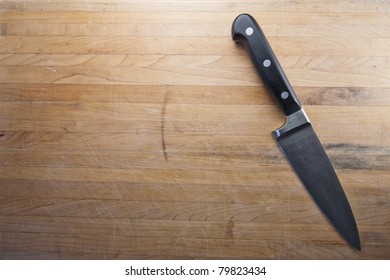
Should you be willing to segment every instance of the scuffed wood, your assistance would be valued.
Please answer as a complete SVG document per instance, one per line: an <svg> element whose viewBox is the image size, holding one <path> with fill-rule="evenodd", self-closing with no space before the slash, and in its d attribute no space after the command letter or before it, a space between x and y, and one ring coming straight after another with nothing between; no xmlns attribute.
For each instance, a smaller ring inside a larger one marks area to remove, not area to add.
<svg viewBox="0 0 390 280"><path fill-rule="evenodd" d="M389 4L385 1L306 1L264 0L253 2L223 0L213 1L66 0L58 2L46 0L0 2L0 259L389 259L390 255L390 47ZM284 123L284 118L257 76L245 50L230 39L230 30L233 19L245 9L257 18L307 113L334 166L354 211L362 241L362 253L351 249L325 219L291 169L270 133Z"/></svg>

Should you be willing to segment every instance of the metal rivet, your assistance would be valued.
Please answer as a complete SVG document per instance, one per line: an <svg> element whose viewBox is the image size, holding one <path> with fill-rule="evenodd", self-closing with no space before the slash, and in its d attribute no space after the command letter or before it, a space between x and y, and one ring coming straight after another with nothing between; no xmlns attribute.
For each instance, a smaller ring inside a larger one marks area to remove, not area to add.
<svg viewBox="0 0 390 280"><path fill-rule="evenodd" d="M254 30L252 29L254 28L248 27L245 32L246 32L247 35L250 36L252 35Z"/></svg>
<svg viewBox="0 0 390 280"><path fill-rule="evenodd" d="M289 97L289 93L287 91L283 91L280 96L281 96L281 98L285 100L286 99Z"/></svg>
<svg viewBox="0 0 390 280"><path fill-rule="evenodd" d="M263 66L268 68L271 64L271 61L268 59L267 59L263 61Z"/></svg>

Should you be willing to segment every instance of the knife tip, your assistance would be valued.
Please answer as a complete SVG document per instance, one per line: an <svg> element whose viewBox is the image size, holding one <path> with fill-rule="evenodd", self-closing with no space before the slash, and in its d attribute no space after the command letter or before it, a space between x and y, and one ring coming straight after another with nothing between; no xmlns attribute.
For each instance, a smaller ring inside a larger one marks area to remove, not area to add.
<svg viewBox="0 0 390 280"><path fill-rule="evenodd" d="M361 244L360 243L355 246L354 247L359 251L361 251Z"/></svg>
<svg viewBox="0 0 390 280"><path fill-rule="evenodd" d="M351 247L352 246L359 251L361 251L361 245L359 237L358 239L353 241L354 242L350 242Z"/></svg>

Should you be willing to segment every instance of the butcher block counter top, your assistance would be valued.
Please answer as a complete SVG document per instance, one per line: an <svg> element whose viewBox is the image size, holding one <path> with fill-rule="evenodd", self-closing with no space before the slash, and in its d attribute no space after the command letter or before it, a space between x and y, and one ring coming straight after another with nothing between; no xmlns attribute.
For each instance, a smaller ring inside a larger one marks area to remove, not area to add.
<svg viewBox="0 0 390 280"><path fill-rule="evenodd" d="M390 3L385 1L283 0L236 1L232 0L143 1L139 0L29 0L3 0L0 6L0 259L390 259ZM355 250L346 243L326 220L291 169L270 133L284 124L283 115L263 86L245 49L231 40L231 25L236 16L244 12L252 14L260 24L308 115L333 164L353 209L361 236L362 252Z"/></svg>

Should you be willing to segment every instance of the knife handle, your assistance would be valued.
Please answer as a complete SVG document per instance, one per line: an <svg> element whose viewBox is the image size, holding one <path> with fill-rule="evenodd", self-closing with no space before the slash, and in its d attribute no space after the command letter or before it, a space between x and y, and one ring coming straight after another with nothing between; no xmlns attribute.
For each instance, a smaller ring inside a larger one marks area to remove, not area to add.
<svg viewBox="0 0 390 280"><path fill-rule="evenodd" d="M272 94L272 95L280 105L286 116L293 114L301 109L301 105L280 65L271 48L264 34L255 19L250 14L240 14L234 21L232 27L232 37L234 41L244 44L248 50L253 63L264 84Z"/></svg>

